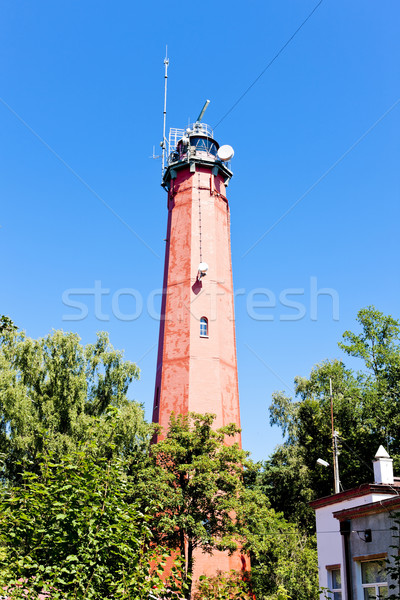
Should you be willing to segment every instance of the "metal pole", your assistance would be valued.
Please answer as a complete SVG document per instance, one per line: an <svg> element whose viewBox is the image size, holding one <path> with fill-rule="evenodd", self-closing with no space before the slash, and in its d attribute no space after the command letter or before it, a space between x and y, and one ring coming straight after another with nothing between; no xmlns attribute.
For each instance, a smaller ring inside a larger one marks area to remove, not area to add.
<svg viewBox="0 0 400 600"><path fill-rule="evenodd" d="M202 109L198 117L196 122L200 122L201 121L208 106L210 102L211 101L207 99L204 104Z"/></svg>
<svg viewBox="0 0 400 600"><path fill-rule="evenodd" d="M332 379L329 377L330 389L331 416L332 441L333 456L334 476L334 492L335 494L340 492L339 465L338 462L337 433L334 429L333 406L333 402Z"/></svg>
<svg viewBox="0 0 400 600"><path fill-rule="evenodd" d="M166 113L167 105L167 88L168 70L169 60L167 56L167 45L166 48L166 55L164 61L165 69L164 82L165 80L164 93L164 100L163 123L163 134L161 146L162 148L162 178L164 174L165 162L166 140L165 134L166 136L166 117L167 111Z"/></svg>

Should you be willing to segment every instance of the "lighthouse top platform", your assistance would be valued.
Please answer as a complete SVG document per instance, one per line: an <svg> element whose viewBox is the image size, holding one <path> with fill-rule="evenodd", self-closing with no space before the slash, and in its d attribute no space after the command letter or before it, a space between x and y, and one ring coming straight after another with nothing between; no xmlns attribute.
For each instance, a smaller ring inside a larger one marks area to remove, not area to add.
<svg viewBox="0 0 400 600"><path fill-rule="evenodd" d="M185 129L170 128L169 134L167 152L167 162L163 177L162 185L168 189L170 180L176 178L176 171L191 165L198 163L215 168L215 174L220 173L223 175L226 186L233 174L229 167L231 167L227 161L222 162L218 156L219 143L214 139L212 128L208 125L198 121Z"/></svg>

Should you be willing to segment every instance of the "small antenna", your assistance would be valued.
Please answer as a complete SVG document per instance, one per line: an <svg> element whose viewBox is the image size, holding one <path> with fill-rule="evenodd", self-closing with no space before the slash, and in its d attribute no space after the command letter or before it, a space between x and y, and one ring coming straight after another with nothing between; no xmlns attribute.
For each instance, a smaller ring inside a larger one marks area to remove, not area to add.
<svg viewBox="0 0 400 600"><path fill-rule="evenodd" d="M155 152L155 147L153 144L153 151L152 156L148 157L152 159L157 159L161 158L161 155L156 155Z"/></svg>
<svg viewBox="0 0 400 600"><path fill-rule="evenodd" d="M201 122L201 121L208 106L210 102L211 101L207 99L198 117L196 122Z"/></svg>
<svg viewBox="0 0 400 600"><path fill-rule="evenodd" d="M163 135L161 144L162 150L162 178L164 174L165 163L166 143L166 125L167 103L167 89L168 69L169 61L168 57L167 46L166 47L166 55L164 61L165 68L164 83L165 81L164 90L164 99L163 122Z"/></svg>

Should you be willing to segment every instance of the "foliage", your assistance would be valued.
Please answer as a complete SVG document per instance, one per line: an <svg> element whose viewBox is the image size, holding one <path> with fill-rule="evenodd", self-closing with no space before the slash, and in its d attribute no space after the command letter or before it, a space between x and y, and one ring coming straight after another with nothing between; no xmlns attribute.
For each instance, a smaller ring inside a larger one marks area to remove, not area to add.
<svg viewBox="0 0 400 600"><path fill-rule="evenodd" d="M239 431L234 424L216 430L212 429L215 417L209 414L201 415L193 413L185 416L172 414L169 428L164 438L152 447L152 463L146 471L142 473L143 481L139 484L147 498L162 497L163 511L156 515L152 524L158 540L178 549L185 562L185 573L190 581L193 569L194 551L198 549L210 553L216 549L232 552L238 549L251 556L254 590L257 597L276 599L282 596L284 588L300 600L316 598L316 551L312 544L307 544L295 526L288 524L283 517L270 508L269 501L257 484L258 467L248 460L247 454L234 443L229 445L230 439ZM222 574L215 579L203 579L201 590L210 596L214 590L223 599L229 590L233 593L244 593L245 583L241 588L237 580ZM188 583L187 597L190 597L190 583ZM295 596L299 587L304 591Z"/></svg>
<svg viewBox="0 0 400 600"><path fill-rule="evenodd" d="M314 537L307 537L295 524L287 522L282 513L277 513L271 508L268 500L259 487L259 478L258 465L249 464L245 473L247 488L242 498L242 511L239 515L243 544L243 549L249 553L251 560L251 579L252 589L257 600L283 600L292 598L298 600L318 600L318 570L316 545Z"/></svg>
<svg viewBox="0 0 400 600"><path fill-rule="evenodd" d="M269 538L261 538L257 546L256 558L252 559L252 583L256 598L260 600L277 600L286 598L300 600L319 600L317 552L314 539L301 534L296 526L288 524L282 530Z"/></svg>
<svg viewBox="0 0 400 600"><path fill-rule="evenodd" d="M398 358L399 346L398 342L400 330L398 321L389 316L384 315L374 307L369 307L360 310L357 317L357 321L361 324L363 329L360 334L355 334L347 330L342 336L348 343L339 343L339 345L348 355L360 358L364 361L365 365L376 377L390 380L390 373L397 370L399 366ZM395 377L394 384L398 391L398 377Z"/></svg>
<svg viewBox="0 0 400 600"><path fill-rule="evenodd" d="M161 434L162 439L148 453L148 442L153 429L145 423L141 407L127 398L128 385L140 375L138 368L110 345L107 334L100 333L95 344L82 346L76 334L55 331L44 339L33 340L18 332L12 322L4 321L0 331L0 452L4 456L3 479L5 484L0 505L0 525L6 552L0 559L8 582L22 580L33 592L52 587L52 596L67 594L68 598L147 598L151 584L161 589L162 558L155 556L155 548L171 548L167 556L179 556L183 567L175 566L170 584L189 599L195 550L211 553L216 549L232 552L240 548L252 557L252 584L259 600L314 599L315 595L315 549L312 542L307 543L300 532L272 509L265 493L269 491L265 473L252 463L234 441L239 430L234 424L214 430L214 415L172 415L169 430ZM245 594L247 584L232 575L220 574L216 579L202 579L202 585L208 594ZM282 403L282 423L295 431L296 419L287 417Z"/></svg>
<svg viewBox="0 0 400 600"><path fill-rule="evenodd" d="M213 577L201 576L195 592L193 596L193 600L253 600L254 596L251 592L249 582L247 578L243 578L243 574L239 574L233 570L227 573L220 572Z"/></svg>
<svg viewBox="0 0 400 600"><path fill-rule="evenodd" d="M270 410L270 423L279 426L286 437L284 444L278 446L269 460L265 462L259 485L270 499L273 507L283 512L288 519L296 521L311 530L314 526L314 515L307 502L315 498L331 494L333 485L332 468L324 469L315 464L318 458L323 458L332 464L332 448L329 383L332 379L334 399L334 423L341 439L340 476L343 487L347 489L370 480L372 459L380 444L384 445L394 460L395 469L400 467L400 354L399 323L391 317L384 315L373 307L360 310L357 317L363 331L359 335L346 331L343 336L344 341L338 345L350 356L361 359L364 363L364 370L355 372L339 360L326 361L314 367L308 379L299 377L295 379L296 402L289 398L282 392L275 392Z"/></svg>
<svg viewBox="0 0 400 600"><path fill-rule="evenodd" d="M243 486L241 465L246 458L246 453L235 444L229 445L223 443L237 433L238 429L234 424L215 430L212 427L215 415L190 413L190 415L172 415L169 428L164 438L152 447L152 462L148 471L143 473L142 488L146 497L163 497L163 511L157 515L153 526L158 535L158 540L178 549L185 562L185 578L190 581L193 568L193 554L196 548L211 553L215 548L232 551L237 547L236 541L237 529L233 513L237 507L239 493Z"/></svg>
<svg viewBox="0 0 400 600"><path fill-rule="evenodd" d="M56 462L50 454L40 460L40 473L24 471L22 484L3 491L0 503L0 532L5 555L0 557L4 585L14 590L17 595L23 592L18 586L18 582L24 582L23 587L31 594L44 590L51 590L51 598L96 599L148 599L150 592L163 593L165 587L160 578L161 549L155 550L149 525L152 512L160 509L157 504L148 504L146 512L141 511L137 502L133 501L134 490L121 458L99 458L92 445L87 445ZM180 575L175 571L169 585Z"/></svg>
<svg viewBox="0 0 400 600"><path fill-rule="evenodd" d="M4 315L0 316L0 334L7 332L9 332L16 331L18 328L8 316Z"/></svg>
<svg viewBox="0 0 400 600"><path fill-rule="evenodd" d="M109 438L111 433L109 415L110 411L119 415L116 424L118 435L113 431L113 441L117 452L127 455L146 448L149 436L149 428L144 422L142 408L137 403L128 401L127 394L129 384L140 376L137 365L123 359L123 353L112 348L107 333L99 333L96 343L83 346L77 334L54 331L45 338L35 340L7 325L0 328L0 453L5 456L3 475L8 481L18 481L21 468L37 464L38 457L45 445L58 457L76 448L79 443L99 432L98 442L99 452L110 453ZM100 420L102 428L97 428Z"/></svg>

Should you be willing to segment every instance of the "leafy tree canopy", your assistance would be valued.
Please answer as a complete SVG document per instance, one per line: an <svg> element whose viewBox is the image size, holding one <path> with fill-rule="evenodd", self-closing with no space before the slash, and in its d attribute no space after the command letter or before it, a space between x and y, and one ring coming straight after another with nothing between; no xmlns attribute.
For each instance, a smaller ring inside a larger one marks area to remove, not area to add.
<svg viewBox="0 0 400 600"><path fill-rule="evenodd" d="M236 537L238 532L233 513L237 507L238 499L242 486L241 464L246 460L246 452L240 449L237 444L228 445L223 443L237 433L239 429L233 424L216 430L212 429L215 415L207 414L203 415L192 413L188 415L172 415L169 428L164 438L152 447L151 456L151 463L143 475L142 487L145 497L163 497L163 510L156 518L153 526L158 536L158 540L172 547L179 549L181 556L185 558L185 572L187 580L190 581L193 569L193 554L196 548L209 553L216 548L231 551L237 548Z"/></svg>
<svg viewBox="0 0 400 600"><path fill-rule="evenodd" d="M135 491L123 460L117 457L100 458L93 443L88 444L56 461L51 454L41 457L38 472L23 471L21 485L3 489L0 499L0 540L4 550L0 559L2 583L11 597L38 598L37 593L48 590L53 600L68 598L79 600L101 599L148 600L151 591L164 598L177 597L171 591L181 590L179 571L173 570L167 583L161 579L163 555L168 556L160 545L154 546L149 525L152 512L159 510L159 503L148 502L144 512L134 499Z"/></svg>
<svg viewBox="0 0 400 600"><path fill-rule="evenodd" d="M195 550L211 553L217 548L232 552L238 548L251 556L253 571L252 585L259 599L313 598L316 584L315 548L305 541L301 533L271 508L259 470L233 440L239 430L234 424L214 430L215 415L173 415L167 432L162 432L163 439L149 449L149 440L154 428L144 423L142 407L127 398L129 384L139 376L139 369L111 346L107 334L99 333L95 344L81 345L78 335L57 331L39 340L32 340L6 319L0 325L0 449L3 459L3 495L0 505L0 530L5 551L0 559L8 582L19 577L36 588L49 585L72 598L113 597L130 598L140 581L158 583L150 567L150 546L172 548L172 554L183 561L182 593L189 599ZM226 590L236 589L245 594L247 584L238 585L228 576L221 576ZM280 417L294 440L296 422L283 413ZM209 582L203 580L204 589L220 585L221 581ZM152 565L162 565L158 557Z"/></svg>
<svg viewBox="0 0 400 600"><path fill-rule="evenodd" d="M129 384L139 377L139 369L134 363L124 360L123 353L113 348L106 333L98 333L96 343L83 346L77 334L54 331L46 337L35 340L18 331L9 320L3 318L0 330L0 453L4 456L3 477L12 481L17 481L21 467L17 464L29 465L36 462L45 445L58 457L75 448L82 441L101 430L98 439L99 451L109 452L106 447L110 436L110 413L117 414L116 426L119 434L113 437L115 450L126 454L146 446L149 436L149 428L144 422L142 408L136 403L128 400L127 395ZM99 420L103 428L96 428Z"/></svg>
<svg viewBox="0 0 400 600"><path fill-rule="evenodd" d="M345 490L372 479L372 460L380 444L384 445L394 460L394 469L400 469L400 334L399 323L390 316L386 316L372 306L359 311L357 320L361 326L361 332L356 334L346 330L339 345L349 356L362 359L364 368L357 372L350 369L340 360L326 361L314 367L309 378L295 377L296 400L289 399L284 392L275 392L270 410L270 423L279 426L286 437L285 443L277 447L269 460L264 463L264 471L260 478L260 486L269 497L273 507L284 512L285 516L313 529L314 525L313 511L307 506L310 500L333 493L333 477L332 468L320 468L316 463L317 458L323 458L332 464L332 449L329 380L332 379L333 391L334 423L341 440L339 461L341 482Z"/></svg>
<svg viewBox="0 0 400 600"><path fill-rule="evenodd" d="M251 557L253 578L252 583L257 598L266 599L278 598L278 589L301 600L309 600L318 595L313 593L317 588L316 551L312 544L308 546L298 530L270 507L268 499L256 483L258 467L248 459L248 454L231 441L239 430L234 424L214 430L213 426L215 415L192 413L188 415L172 415L169 428L164 438L152 447L151 463L143 473L142 492L146 498L162 498L163 511L155 516L152 527L158 540L178 549L185 562L185 572L188 584L187 598L191 593L190 581L193 569L195 550L210 553L216 549L232 552L238 549ZM197 594L219 589L222 597L229 592L240 594L245 593L245 586L240 586L225 575L218 579L209 581L204 578ZM298 564L300 555L303 561ZM298 591L304 588L304 594Z"/></svg>

